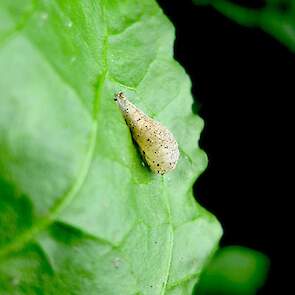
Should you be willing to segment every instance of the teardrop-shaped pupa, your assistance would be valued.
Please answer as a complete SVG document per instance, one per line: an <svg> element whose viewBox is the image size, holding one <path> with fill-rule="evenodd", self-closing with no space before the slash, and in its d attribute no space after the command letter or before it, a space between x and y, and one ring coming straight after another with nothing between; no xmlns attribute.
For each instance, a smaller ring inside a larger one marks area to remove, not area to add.
<svg viewBox="0 0 295 295"><path fill-rule="evenodd" d="M154 173L161 174L163 175L171 170L175 169L179 156L179 152L178 145L172 133L158 122L149 117L130 102L122 92L120 92L115 95L115 99L123 115L135 141L138 145L141 153L146 162Z"/></svg>

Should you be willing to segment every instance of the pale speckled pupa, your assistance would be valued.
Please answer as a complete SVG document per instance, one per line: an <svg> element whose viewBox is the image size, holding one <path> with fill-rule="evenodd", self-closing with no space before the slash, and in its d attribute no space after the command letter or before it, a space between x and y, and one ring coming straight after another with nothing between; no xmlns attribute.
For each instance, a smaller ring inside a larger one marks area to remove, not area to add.
<svg viewBox="0 0 295 295"><path fill-rule="evenodd" d="M179 152L178 145L172 133L165 127L158 122L149 117L130 102L122 92L120 92L115 95L115 99L122 113L135 141L138 145L142 156L152 171L157 174L164 174L174 169L175 169L179 156Z"/></svg>

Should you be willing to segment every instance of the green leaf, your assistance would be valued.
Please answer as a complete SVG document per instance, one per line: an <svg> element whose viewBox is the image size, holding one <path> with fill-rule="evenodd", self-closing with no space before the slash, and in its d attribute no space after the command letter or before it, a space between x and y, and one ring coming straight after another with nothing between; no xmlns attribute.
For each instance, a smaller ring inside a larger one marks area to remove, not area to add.
<svg viewBox="0 0 295 295"><path fill-rule="evenodd" d="M0 0L0 231L0 294L181 294L190 294L206 262L217 246L221 233L220 225L212 215L196 203L192 195L192 184L207 165L206 154L196 145L204 122L193 113L190 80L173 57L174 30L171 24L154 1L45 0L41 1L25 0ZM162 177L152 174L144 165L121 114L113 99L115 92L123 91L133 103L169 128L177 138L182 153L176 171Z"/></svg>
<svg viewBox="0 0 295 295"><path fill-rule="evenodd" d="M269 266L269 259L261 253L254 250L238 246L229 246L218 250L217 252L205 270L196 289L196 294L200 295L204 294L205 295L252 295L257 294L257 290L261 287L266 279Z"/></svg>
<svg viewBox="0 0 295 295"><path fill-rule="evenodd" d="M283 44L288 47L291 51L295 52L295 2L292 0L266 0L266 6L260 9L250 9L226 0L207 0L204 2L200 0L192 0L196 4L209 4L217 10L226 16L240 24L245 26L258 27L271 35Z"/></svg>

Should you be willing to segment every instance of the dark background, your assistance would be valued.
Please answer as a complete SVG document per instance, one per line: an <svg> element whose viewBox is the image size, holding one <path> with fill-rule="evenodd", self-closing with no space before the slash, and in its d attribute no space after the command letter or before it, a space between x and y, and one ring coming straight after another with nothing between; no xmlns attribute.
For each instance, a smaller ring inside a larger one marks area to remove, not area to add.
<svg viewBox="0 0 295 295"><path fill-rule="evenodd" d="M284 46L260 29L243 27L233 22L209 7L196 7L191 1L161 0L159 3L176 28L175 58L182 64L191 78L193 86L192 91L197 103L198 112L205 121L205 128L202 134L200 145L208 153L209 165L194 187L195 196L202 205L217 216L225 230L220 246L233 245L240 245L252 248L264 253L271 259L271 267L267 283L257 294L291 294L288 286L290 282L287 278L288 268L293 251L288 238L292 235L291 222L292 211L291 200L292 196L287 189L287 178L291 152L290 139L294 134L291 118L294 111L291 102L294 98L295 56Z"/></svg>

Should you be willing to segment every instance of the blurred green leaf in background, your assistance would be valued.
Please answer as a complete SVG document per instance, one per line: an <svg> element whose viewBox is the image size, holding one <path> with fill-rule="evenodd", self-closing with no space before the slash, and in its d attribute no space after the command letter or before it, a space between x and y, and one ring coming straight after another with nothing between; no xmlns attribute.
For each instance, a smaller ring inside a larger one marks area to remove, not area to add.
<svg viewBox="0 0 295 295"><path fill-rule="evenodd" d="M262 286L266 279L269 266L269 261L267 257L261 253L254 250L238 246L228 246L218 250L213 258L208 265L201 278L200 282L197 286L195 292L196 295L255 295L258 289Z"/></svg>
<svg viewBox="0 0 295 295"><path fill-rule="evenodd" d="M224 0L193 0L194 3L198 5L210 5L222 14L242 25L252 27L256 27L260 28L274 37L283 44L288 47L291 51L295 52L295 1L291 0L266 0L264 6L260 8L248 8L234 3L234 1Z"/></svg>

